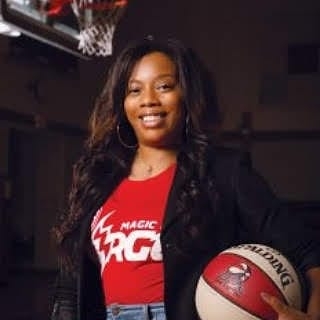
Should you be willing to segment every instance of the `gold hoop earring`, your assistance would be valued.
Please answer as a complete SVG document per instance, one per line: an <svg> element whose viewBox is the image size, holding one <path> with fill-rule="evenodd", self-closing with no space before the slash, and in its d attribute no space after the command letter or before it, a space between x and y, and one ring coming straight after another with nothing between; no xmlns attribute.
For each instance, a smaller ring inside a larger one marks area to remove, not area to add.
<svg viewBox="0 0 320 320"><path fill-rule="evenodd" d="M120 130L120 123L118 123L116 128L117 132L117 136L120 143L122 145L127 148L133 149L137 147L138 146L137 142L135 145L129 145L126 143L125 142L121 137Z"/></svg>
<svg viewBox="0 0 320 320"><path fill-rule="evenodd" d="M188 138L189 133L190 119L189 115L187 115L185 121L185 137Z"/></svg>

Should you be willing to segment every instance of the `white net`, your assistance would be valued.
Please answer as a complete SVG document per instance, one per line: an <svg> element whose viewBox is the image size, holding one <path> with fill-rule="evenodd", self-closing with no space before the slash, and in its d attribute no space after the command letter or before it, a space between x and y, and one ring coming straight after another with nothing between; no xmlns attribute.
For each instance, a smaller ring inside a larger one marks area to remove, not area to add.
<svg viewBox="0 0 320 320"><path fill-rule="evenodd" d="M72 0L71 6L74 13L77 18L80 28L78 49L84 54L91 56L107 56L112 54L112 42L116 26L126 7L127 1L111 0L80 0L80 2L76 0Z"/></svg>

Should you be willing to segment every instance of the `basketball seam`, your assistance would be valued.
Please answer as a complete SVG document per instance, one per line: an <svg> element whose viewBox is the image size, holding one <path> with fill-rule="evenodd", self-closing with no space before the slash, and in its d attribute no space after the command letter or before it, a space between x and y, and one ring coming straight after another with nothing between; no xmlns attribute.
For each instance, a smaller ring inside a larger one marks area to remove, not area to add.
<svg viewBox="0 0 320 320"><path fill-rule="evenodd" d="M265 318L264 318L248 309L244 308L240 305L231 299L228 298L223 295L220 291L215 288L212 289L215 289L216 291L215 293L217 294L223 299L227 301L231 302L237 307L241 310L245 312L251 316L252 316L260 320L270 320ZM211 286L202 276L202 279L207 287L208 288L212 288Z"/></svg>

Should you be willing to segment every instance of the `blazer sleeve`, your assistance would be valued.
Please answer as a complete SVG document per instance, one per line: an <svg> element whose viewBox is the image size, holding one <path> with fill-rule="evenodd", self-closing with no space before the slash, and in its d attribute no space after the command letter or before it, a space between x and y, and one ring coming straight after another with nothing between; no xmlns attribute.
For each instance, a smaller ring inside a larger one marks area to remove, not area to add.
<svg viewBox="0 0 320 320"><path fill-rule="evenodd" d="M51 299L51 305L52 311L50 320L77 320L78 316L78 292L79 270L78 248L79 242L74 240L71 236L70 238L64 240L64 248L61 244L58 251L58 270L53 288L53 293Z"/></svg>
<svg viewBox="0 0 320 320"><path fill-rule="evenodd" d="M288 257L299 269L304 271L312 267L320 266L320 243L319 230L312 228L306 224L301 216L292 213L285 204L281 203L264 178L254 170L246 157L238 161L238 165L232 182L235 194L237 210L239 215L239 221L244 232L251 241L268 245L277 249Z"/></svg>
<svg viewBox="0 0 320 320"><path fill-rule="evenodd" d="M52 298L52 309L51 316L50 320L77 320L77 280L76 276L72 273L66 272L61 269L57 275L55 280L54 287L54 292Z"/></svg>

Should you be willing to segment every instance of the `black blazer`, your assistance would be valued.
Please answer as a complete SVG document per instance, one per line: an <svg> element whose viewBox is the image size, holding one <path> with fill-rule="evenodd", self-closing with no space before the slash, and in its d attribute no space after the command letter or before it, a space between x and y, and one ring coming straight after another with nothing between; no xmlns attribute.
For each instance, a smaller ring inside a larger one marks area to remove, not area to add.
<svg viewBox="0 0 320 320"><path fill-rule="evenodd" d="M212 195L212 206L208 205L203 210L215 212L208 216L207 227L202 231L197 240L186 243L186 250L181 250L177 243L177 238L182 228L181 221L175 212L175 205L182 181L183 173L178 164L172 187L169 196L161 236L161 241L163 254L165 285L165 305L167 320L198 320L194 299L196 286L202 271L211 258L225 249L233 245L243 243L262 243L273 247L282 252L302 271L314 266L320 266L320 242L315 231L308 228L296 216L292 216L288 210L279 202L265 181L256 171L252 169L248 157L244 157L242 153L231 149L221 148L213 148L210 160L210 174L214 177L215 187L218 192L218 199L214 200ZM82 253L80 268L76 274L76 280L72 281L66 276L59 282L55 302L55 306L52 319L59 320L105 320L105 309L102 289L100 283L100 273L99 266L95 265L91 259ZM90 222L95 210L87 218L82 229L82 240L86 239ZM66 319L59 316L64 309L69 315ZM211 210L214 205L216 210Z"/></svg>

